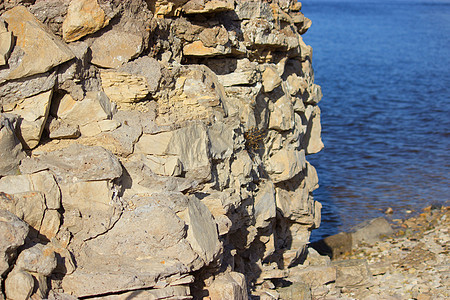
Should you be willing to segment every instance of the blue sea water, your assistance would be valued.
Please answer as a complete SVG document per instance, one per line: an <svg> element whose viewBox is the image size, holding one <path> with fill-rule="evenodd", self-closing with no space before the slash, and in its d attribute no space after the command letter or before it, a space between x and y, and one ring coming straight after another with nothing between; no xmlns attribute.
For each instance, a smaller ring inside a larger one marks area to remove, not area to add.
<svg viewBox="0 0 450 300"><path fill-rule="evenodd" d="M315 70L315 82L321 86L324 96L319 105L322 111L322 136L325 146L321 153L308 156L308 160L318 169L320 188L314 193L315 199L323 204L321 228L313 231L312 241L348 229L361 221L382 215L387 206L395 209L392 218L404 218L408 210L418 210L430 204L449 204L450 141L450 1L354 1L305 0L301 11L314 23L303 37L305 42L313 47L313 66Z"/></svg>

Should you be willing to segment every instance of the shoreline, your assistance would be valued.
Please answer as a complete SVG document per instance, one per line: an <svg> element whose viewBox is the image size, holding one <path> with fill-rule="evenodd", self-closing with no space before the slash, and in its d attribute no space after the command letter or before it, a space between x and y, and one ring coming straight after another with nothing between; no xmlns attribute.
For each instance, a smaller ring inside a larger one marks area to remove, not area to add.
<svg viewBox="0 0 450 300"><path fill-rule="evenodd" d="M449 253L450 239L449 231L450 225L450 206L439 207L430 205L419 212L404 220L394 219L389 222L394 231L391 235L382 237L379 241L372 243L362 243L352 250L341 255L332 260L331 264L345 264L358 262L358 267L353 269L351 273L337 269L337 278L335 282L318 288L312 288L312 299L415 299L419 300L438 299L450 299L450 257ZM336 284L342 272L353 280L348 281L354 283L348 285ZM364 277L362 271L367 266L368 272Z"/></svg>
<svg viewBox="0 0 450 300"><path fill-rule="evenodd" d="M401 299L430 300L450 299L450 206L443 206L439 208L434 206L428 206L419 213L409 218L388 223L386 219L378 218L366 221L355 236L360 239L357 243L353 240L353 248L333 257L321 254L310 244L300 264L288 269L284 272L274 272L251 293L250 299L271 299L294 300L298 299L317 300L322 299L327 300L338 299L349 300L356 299L385 300ZM335 235L348 245L350 233L342 233ZM390 228L390 235L383 234L374 238L376 232L387 232ZM361 239L364 233L366 239Z"/></svg>

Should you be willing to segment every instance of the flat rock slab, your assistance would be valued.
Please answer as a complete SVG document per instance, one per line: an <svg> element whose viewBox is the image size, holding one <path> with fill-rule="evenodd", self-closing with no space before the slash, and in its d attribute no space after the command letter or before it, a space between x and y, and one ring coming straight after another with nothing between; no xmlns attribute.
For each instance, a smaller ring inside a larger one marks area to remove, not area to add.
<svg viewBox="0 0 450 300"><path fill-rule="evenodd" d="M37 157L33 157L24 159L20 169L22 173L33 173L41 170L48 169L54 174L58 182L66 183L71 182L115 179L121 176L122 172L122 168L116 157L110 152L99 146L86 146L77 144L73 144L65 149L45 153Z"/></svg>
<svg viewBox="0 0 450 300"><path fill-rule="evenodd" d="M333 262L332 264L336 269L336 286L341 287L350 287L367 285L371 283L372 276L370 272L367 260L363 259L355 259L351 260L345 260Z"/></svg>
<svg viewBox="0 0 450 300"><path fill-rule="evenodd" d="M8 30L12 31L13 35L17 38L15 47L19 47L24 53L20 62L15 68L11 69L5 80L21 78L46 72L54 67L74 58L74 55L66 44L60 40L43 24L37 19L23 6L17 6L1 15L8 25Z"/></svg>
<svg viewBox="0 0 450 300"><path fill-rule="evenodd" d="M5 210L0 210L0 236L2 237L0 240L0 276L4 274L4 272L8 270L9 266L8 262L11 256L19 246L23 245L25 239L28 234L29 230L29 226L24 222L16 216L10 212Z"/></svg>

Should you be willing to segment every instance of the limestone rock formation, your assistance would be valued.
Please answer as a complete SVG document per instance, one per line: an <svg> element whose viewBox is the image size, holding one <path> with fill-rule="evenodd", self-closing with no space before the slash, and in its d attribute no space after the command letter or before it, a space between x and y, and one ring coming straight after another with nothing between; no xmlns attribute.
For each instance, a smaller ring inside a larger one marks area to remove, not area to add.
<svg viewBox="0 0 450 300"><path fill-rule="evenodd" d="M190 299L207 295L212 299L249 299L249 295L275 295L273 282L290 276L298 281L294 286L305 295L310 291L303 285L325 273L323 280L337 280L328 274L337 268L328 265L307 269L317 258L307 250L310 232L320 225L320 205L311 194L318 185L317 173L306 158L322 149L319 101L322 96L321 88L315 84L311 49L301 38L312 23L300 12L301 5L295 0L127 0L123 1L87 0L7 1L0 5L0 208L0 247L1 299L75 299L81 297L100 299Z"/></svg>
<svg viewBox="0 0 450 300"><path fill-rule="evenodd" d="M66 17L63 23L63 37L66 42L72 42L78 40L84 36L93 33L109 24L109 20L105 13L97 2L97 0L83 0L81 1L71 1L67 11Z"/></svg>

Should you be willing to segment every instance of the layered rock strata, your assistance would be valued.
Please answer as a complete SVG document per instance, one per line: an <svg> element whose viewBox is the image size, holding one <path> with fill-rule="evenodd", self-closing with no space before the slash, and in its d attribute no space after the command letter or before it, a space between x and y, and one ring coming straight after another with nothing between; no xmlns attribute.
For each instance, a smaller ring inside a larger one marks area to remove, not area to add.
<svg viewBox="0 0 450 300"><path fill-rule="evenodd" d="M322 96L320 87L314 84L311 47L304 43L302 37L312 23L300 12L301 4L292 0L160 0L154 1L132 0L82 0L22 1L2 1L0 24L0 229L2 238L0 242L2 293L7 299L81 297L156 299L164 298L189 299L208 295L212 299L247 299L249 293L268 280L285 277L291 267L303 262L311 230L319 226L321 205L311 196L318 183L317 173L306 157L322 149L319 102Z"/></svg>

